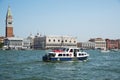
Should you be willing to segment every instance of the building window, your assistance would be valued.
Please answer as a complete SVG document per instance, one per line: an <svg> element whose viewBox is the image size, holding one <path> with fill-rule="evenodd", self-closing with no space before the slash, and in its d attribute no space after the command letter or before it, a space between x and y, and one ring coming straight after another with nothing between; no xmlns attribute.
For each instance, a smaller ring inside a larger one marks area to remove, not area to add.
<svg viewBox="0 0 120 80"><path fill-rule="evenodd" d="M57 41L60 42L60 40Z"/></svg>
<svg viewBox="0 0 120 80"><path fill-rule="evenodd" d="M55 39L52 41L55 42Z"/></svg>
<svg viewBox="0 0 120 80"><path fill-rule="evenodd" d="M50 42L51 42L50 38L49 41Z"/></svg>
<svg viewBox="0 0 120 80"><path fill-rule="evenodd" d="M8 22L8 24L12 24L12 22Z"/></svg>
<svg viewBox="0 0 120 80"><path fill-rule="evenodd" d="M72 42L70 41L69 41L70 43Z"/></svg>
<svg viewBox="0 0 120 80"><path fill-rule="evenodd" d="M76 41L73 42L76 43Z"/></svg>
<svg viewBox="0 0 120 80"><path fill-rule="evenodd" d="M64 41L67 42L67 40Z"/></svg>

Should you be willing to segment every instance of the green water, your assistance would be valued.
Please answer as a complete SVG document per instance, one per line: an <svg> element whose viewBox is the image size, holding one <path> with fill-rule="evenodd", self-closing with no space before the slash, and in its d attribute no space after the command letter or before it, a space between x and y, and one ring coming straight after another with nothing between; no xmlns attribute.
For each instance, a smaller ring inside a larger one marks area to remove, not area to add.
<svg viewBox="0 0 120 80"><path fill-rule="evenodd" d="M93 50L88 50L87 52L90 54L89 59L88 61L84 62L54 62L56 63L48 62L43 62L42 60L42 56L49 51L40 50L20 51L2 51L1 49L0 54L0 80L120 80L120 52L101 53L99 51Z"/></svg>

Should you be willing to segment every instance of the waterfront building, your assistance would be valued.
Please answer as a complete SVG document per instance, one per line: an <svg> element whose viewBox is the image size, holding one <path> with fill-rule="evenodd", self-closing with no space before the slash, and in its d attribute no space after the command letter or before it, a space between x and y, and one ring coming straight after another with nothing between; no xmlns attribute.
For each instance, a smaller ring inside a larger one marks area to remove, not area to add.
<svg viewBox="0 0 120 80"><path fill-rule="evenodd" d="M67 47L76 47L77 45L77 38L76 37L66 36L36 36L34 39L34 49L45 49L54 48Z"/></svg>
<svg viewBox="0 0 120 80"><path fill-rule="evenodd" d="M102 49L106 50L106 43L105 39L99 38L95 38L91 39L88 41L95 42L95 49Z"/></svg>
<svg viewBox="0 0 120 80"><path fill-rule="evenodd" d="M82 48L82 42L77 42L77 46L78 48Z"/></svg>
<svg viewBox="0 0 120 80"><path fill-rule="evenodd" d="M118 49L119 45L119 44L118 40L116 40L106 39L106 48L110 50L111 49Z"/></svg>
<svg viewBox="0 0 120 80"><path fill-rule="evenodd" d="M6 18L6 27L5 31L6 29L5 33L6 31L5 35L6 39L8 37L14 37L13 30L13 23L12 25L13 21L13 17L12 16L10 7L9 6L7 11Z"/></svg>
<svg viewBox="0 0 120 80"><path fill-rule="evenodd" d="M120 49L120 39L117 39L118 43L118 49Z"/></svg>
<svg viewBox="0 0 120 80"><path fill-rule="evenodd" d="M0 49L3 47L4 43L4 37L2 36L0 36Z"/></svg>
<svg viewBox="0 0 120 80"><path fill-rule="evenodd" d="M30 41L30 49L33 49L34 44L34 40L35 36L34 37L31 33L30 36L26 37L28 38L26 39Z"/></svg>
<svg viewBox="0 0 120 80"><path fill-rule="evenodd" d="M4 37L2 36L0 36L0 43L4 43Z"/></svg>
<svg viewBox="0 0 120 80"><path fill-rule="evenodd" d="M95 42L82 42L82 48L85 49L95 49Z"/></svg>
<svg viewBox="0 0 120 80"><path fill-rule="evenodd" d="M66 36L45 36L45 46L46 44L45 48L51 48L64 47L77 47L77 38L76 37Z"/></svg>
<svg viewBox="0 0 120 80"><path fill-rule="evenodd" d="M23 38L19 38L11 37L9 38L5 38L4 41L4 48L11 49L22 49L23 45Z"/></svg>
<svg viewBox="0 0 120 80"><path fill-rule="evenodd" d="M44 45L45 47L44 41L45 43L45 37L44 37L40 35L39 34L38 32L36 36L35 35L33 42L34 40L33 44L33 48L36 49L44 49L45 48Z"/></svg>
<svg viewBox="0 0 120 80"><path fill-rule="evenodd" d="M30 46L30 40L27 38L19 38L15 37L11 37L9 38L5 38L4 41L4 47L2 48L9 49L14 49L16 50L21 49L19 50L24 49L26 50L31 49Z"/></svg>
<svg viewBox="0 0 120 80"><path fill-rule="evenodd" d="M23 39L23 44L22 49L30 49L30 43L31 45L30 40L31 39L26 38Z"/></svg>

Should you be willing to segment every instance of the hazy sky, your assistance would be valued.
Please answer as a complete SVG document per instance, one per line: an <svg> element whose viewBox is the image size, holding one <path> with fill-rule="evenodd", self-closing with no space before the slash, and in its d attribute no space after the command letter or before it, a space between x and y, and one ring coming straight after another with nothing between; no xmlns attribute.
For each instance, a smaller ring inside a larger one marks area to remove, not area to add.
<svg viewBox="0 0 120 80"><path fill-rule="evenodd" d="M24 37L30 36L29 35L30 33L34 34L34 35L39 32L40 33L43 35L66 35L73 36L78 38L78 41L86 41L91 38L100 37L104 38L117 39L119 38L120 40L120 0L0 0L0 35L5 35L5 20L8 7L8 5L10 5L13 17L13 22L14 32L15 36Z"/></svg>

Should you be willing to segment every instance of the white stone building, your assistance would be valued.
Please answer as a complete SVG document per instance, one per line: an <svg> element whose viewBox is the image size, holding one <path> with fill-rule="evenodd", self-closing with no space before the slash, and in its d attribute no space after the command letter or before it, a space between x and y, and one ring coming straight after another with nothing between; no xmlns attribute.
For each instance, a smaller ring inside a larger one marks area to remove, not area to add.
<svg viewBox="0 0 120 80"><path fill-rule="evenodd" d="M43 49L54 48L65 47L69 47L67 46L72 47L76 47L77 45L77 38L76 37L66 36L36 36L34 39L34 49Z"/></svg>
<svg viewBox="0 0 120 80"><path fill-rule="evenodd" d="M2 48L11 49L17 49L15 50L22 49L30 49L30 40L27 38L19 38L15 37L11 37L9 38L5 38L4 41L4 47Z"/></svg>
<svg viewBox="0 0 120 80"><path fill-rule="evenodd" d="M29 38L24 38L23 41L22 49L30 49L31 48L30 45L31 45L30 40Z"/></svg>
<svg viewBox="0 0 120 80"><path fill-rule="evenodd" d="M45 36L45 46L46 44L45 48L50 48L63 47L76 47L77 45L77 38L76 37L66 36Z"/></svg>
<svg viewBox="0 0 120 80"><path fill-rule="evenodd" d="M9 49L22 49L23 45L23 38L9 37L11 38L8 38L4 39L4 47L8 48Z"/></svg>
<svg viewBox="0 0 120 80"><path fill-rule="evenodd" d="M34 37L31 33L30 36L27 37L27 40L30 41L30 47L32 50L34 45L34 41L35 35Z"/></svg>
<svg viewBox="0 0 120 80"><path fill-rule="evenodd" d="M106 43L105 39L100 38L96 38L95 41L95 48L98 49L106 49Z"/></svg>
<svg viewBox="0 0 120 80"><path fill-rule="evenodd" d="M82 48L87 49L95 49L95 43L93 42L82 42Z"/></svg>

